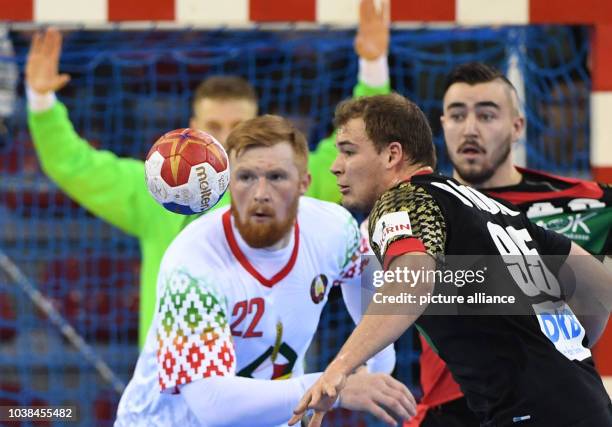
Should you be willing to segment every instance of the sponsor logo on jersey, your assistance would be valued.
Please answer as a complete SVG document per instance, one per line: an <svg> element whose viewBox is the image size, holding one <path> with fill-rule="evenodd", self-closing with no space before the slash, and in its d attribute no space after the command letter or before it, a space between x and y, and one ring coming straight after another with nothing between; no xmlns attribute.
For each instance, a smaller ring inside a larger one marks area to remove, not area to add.
<svg viewBox="0 0 612 427"><path fill-rule="evenodd" d="M400 236L407 237L412 235L412 230L408 212L403 211L384 214L377 222L375 228L373 236L373 241L378 245L381 253L385 253L388 243L394 238Z"/></svg>
<svg viewBox="0 0 612 427"><path fill-rule="evenodd" d="M580 213L576 214L569 214L565 216L561 216L554 218L538 220L537 225L552 231L563 234L576 242L585 242L589 240L591 236L591 230L588 225L588 221L597 215L597 211L589 214L584 215Z"/></svg>
<svg viewBox="0 0 612 427"><path fill-rule="evenodd" d="M586 332L584 328L569 306L563 301L552 302L547 301L542 303L533 305L542 332L555 346L557 350L570 360L583 360L591 356L591 352L588 348L584 347L583 342Z"/></svg>
<svg viewBox="0 0 612 427"><path fill-rule="evenodd" d="M326 276L322 274L320 274L313 279L311 283L310 294L312 301L316 304L320 303L324 299L327 286L328 280Z"/></svg>

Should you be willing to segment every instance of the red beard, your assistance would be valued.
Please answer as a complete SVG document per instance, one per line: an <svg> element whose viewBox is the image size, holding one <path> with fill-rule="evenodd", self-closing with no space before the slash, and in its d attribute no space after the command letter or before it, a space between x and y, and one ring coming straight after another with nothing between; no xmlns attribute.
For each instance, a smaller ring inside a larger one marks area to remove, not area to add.
<svg viewBox="0 0 612 427"><path fill-rule="evenodd" d="M253 205L248 209L247 216L249 218L256 212L260 212L273 218L271 222L265 224L253 223L248 218L245 222L240 216L232 200L231 211L235 221L235 224L241 236L248 245L253 248L263 248L272 246L286 236L296 222L299 199L297 196L294 201L290 206L286 221L280 222L274 218L274 211L268 205Z"/></svg>

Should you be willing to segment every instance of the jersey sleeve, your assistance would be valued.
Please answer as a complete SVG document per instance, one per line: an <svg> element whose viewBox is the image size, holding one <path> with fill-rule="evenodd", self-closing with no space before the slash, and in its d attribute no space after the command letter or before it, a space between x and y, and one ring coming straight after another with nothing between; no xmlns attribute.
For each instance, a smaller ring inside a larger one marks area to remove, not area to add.
<svg viewBox="0 0 612 427"><path fill-rule="evenodd" d="M423 252L435 256L444 252L446 241L446 223L440 207L433 197L422 187L407 183L403 183L384 193L376 203L369 218L369 231L371 248L385 270L394 258L409 252Z"/></svg>
<svg viewBox="0 0 612 427"><path fill-rule="evenodd" d="M28 112L28 122L34 145L44 171L56 184L72 198L92 213L128 233L138 237L150 232L151 216L165 217L169 221L181 221L182 217L167 211L150 196L144 182L144 165L142 161L128 158L121 158L109 151L97 150L77 134L70 121L66 107L61 102L56 102L51 109L41 112Z"/></svg>
<svg viewBox="0 0 612 427"><path fill-rule="evenodd" d="M529 235L539 243L541 255L545 255L564 256L569 254L572 240L562 234L539 226L525 217L528 228Z"/></svg>
<svg viewBox="0 0 612 427"><path fill-rule="evenodd" d="M235 354L228 321L228 313L223 295L204 279L194 277L184 270L176 269L167 274L162 270L160 274L160 296L158 309L157 338L158 349L157 360L159 383L162 392L177 393L179 387L205 378L217 376L234 376L236 368Z"/></svg>
<svg viewBox="0 0 612 427"><path fill-rule="evenodd" d="M356 98L360 97L365 96L386 95L391 93L391 89L390 82L380 86L372 86L368 85L361 81L358 81L357 85L353 88L353 97Z"/></svg>

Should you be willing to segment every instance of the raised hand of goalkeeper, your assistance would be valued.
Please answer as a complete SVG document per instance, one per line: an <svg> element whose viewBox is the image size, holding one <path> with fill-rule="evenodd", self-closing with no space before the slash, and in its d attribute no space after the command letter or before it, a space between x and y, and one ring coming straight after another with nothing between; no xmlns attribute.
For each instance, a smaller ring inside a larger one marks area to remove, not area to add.
<svg viewBox="0 0 612 427"><path fill-rule="evenodd" d="M62 35L57 29L50 27L45 32L34 34L31 44L27 59L25 72L27 85L30 89L39 94L45 94L56 91L64 87L71 80L68 74L59 74L59 62L62 45Z"/></svg>
<svg viewBox="0 0 612 427"><path fill-rule="evenodd" d="M355 39L355 49L360 58L371 61L387 55L389 42L390 10L390 0L381 0L381 6L379 10L375 4L375 0L361 0L360 4L359 19L359 25L357 35Z"/></svg>

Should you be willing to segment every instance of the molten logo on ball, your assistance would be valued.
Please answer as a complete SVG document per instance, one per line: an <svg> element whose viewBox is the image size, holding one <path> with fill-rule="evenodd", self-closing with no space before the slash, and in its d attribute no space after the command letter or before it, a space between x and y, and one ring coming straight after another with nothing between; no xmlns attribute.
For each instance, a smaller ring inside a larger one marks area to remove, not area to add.
<svg viewBox="0 0 612 427"><path fill-rule="evenodd" d="M198 166L196 170L200 187L201 207L202 211L207 209L210 202L210 197L212 193L207 177L206 170L203 166Z"/></svg>
<svg viewBox="0 0 612 427"><path fill-rule="evenodd" d="M229 164L227 155L220 143L215 140L211 135L201 131L187 128L171 131L162 136L153 146L147 156L145 163L146 184L152 196L167 209L173 212L184 214L193 214L203 212L213 207L220 199L226 190L229 183Z"/></svg>

